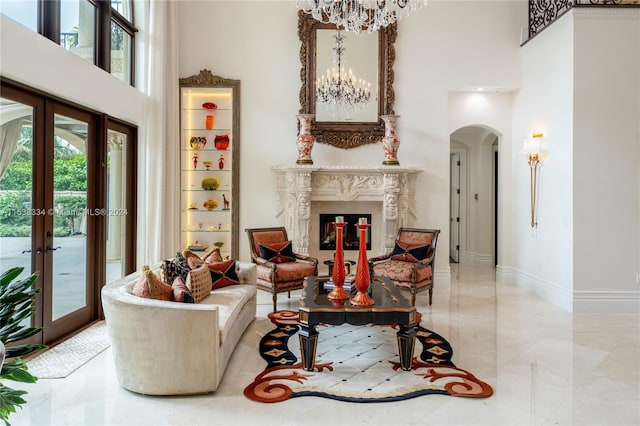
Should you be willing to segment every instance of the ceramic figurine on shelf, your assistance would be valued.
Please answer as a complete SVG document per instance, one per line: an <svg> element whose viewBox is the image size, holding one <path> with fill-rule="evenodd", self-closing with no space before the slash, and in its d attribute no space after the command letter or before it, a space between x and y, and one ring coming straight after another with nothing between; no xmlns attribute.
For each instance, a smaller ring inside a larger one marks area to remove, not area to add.
<svg viewBox="0 0 640 426"><path fill-rule="evenodd" d="M193 156L193 165L194 169L197 169L198 161L199 156L198 153L194 153Z"/></svg>
<svg viewBox="0 0 640 426"><path fill-rule="evenodd" d="M227 199L225 194L222 194L223 198L223 210L229 210L230 206L230 203L228 199Z"/></svg>
<svg viewBox="0 0 640 426"><path fill-rule="evenodd" d="M221 154L219 159L218 161L218 165L220 170L224 169L224 161L225 163L224 155Z"/></svg>

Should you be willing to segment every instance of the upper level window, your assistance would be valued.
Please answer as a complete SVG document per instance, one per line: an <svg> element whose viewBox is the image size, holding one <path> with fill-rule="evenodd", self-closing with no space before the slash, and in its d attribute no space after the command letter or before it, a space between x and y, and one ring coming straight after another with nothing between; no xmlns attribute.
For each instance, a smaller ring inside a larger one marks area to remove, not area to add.
<svg viewBox="0 0 640 426"><path fill-rule="evenodd" d="M134 38L137 31L133 22L133 0L0 0L0 12L44 36L87 61L96 65L128 84L134 85L133 73L134 55Z"/></svg>
<svg viewBox="0 0 640 426"><path fill-rule="evenodd" d="M130 0L111 0L111 5L112 9L116 11L124 18L129 22L133 22L131 2Z"/></svg>
<svg viewBox="0 0 640 426"><path fill-rule="evenodd" d="M37 21L38 15L38 0L2 0L0 3L0 13L1 13L9 17L26 27L36 32L38 29Z"/></svg>
<svg viewBox="0 0 640 426"><path fill-rule="evenodd" d="M64 48L79 56L89 63L95 64L95 38L96 8L93 4L86 0L66 0L61 3L60 16L60 45Z"/></svg>
<svg viewBox="0 0 640 426"><path fill-rule="evenodd" d="M111 74L123 81L130 84L132 75L131 62L131 56L132 36L127 33L120 25L112 21L111 26L111 61L110 70Z"/></svg>

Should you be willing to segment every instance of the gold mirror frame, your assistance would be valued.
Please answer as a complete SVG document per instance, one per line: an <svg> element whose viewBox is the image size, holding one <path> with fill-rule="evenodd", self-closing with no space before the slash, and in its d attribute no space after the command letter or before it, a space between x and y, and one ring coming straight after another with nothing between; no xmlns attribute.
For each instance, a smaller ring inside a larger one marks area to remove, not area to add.
<svg viewBox="0 0 640 426"><path fill-rule="evenodd" d="M298 10L298 33L301 43L300 53L301 67L300 75L301 81L301 87L299 95L300 103L300 114L316 114L316 29L336 29L334 24L324 24L314 19L302 10ZM335 121L317 122L313 120L311 126L311 132L317 142L324 143L340 148L347 149L378 142L384 137L384 122L379 118L377 122L341 122ZM378 76L378 117L382 115L395 114L393 109L395 94L393 87L394 77L393 65L395 60L395 49L394 45L397 35L397 22L378 31L379 35Z"/></svg>

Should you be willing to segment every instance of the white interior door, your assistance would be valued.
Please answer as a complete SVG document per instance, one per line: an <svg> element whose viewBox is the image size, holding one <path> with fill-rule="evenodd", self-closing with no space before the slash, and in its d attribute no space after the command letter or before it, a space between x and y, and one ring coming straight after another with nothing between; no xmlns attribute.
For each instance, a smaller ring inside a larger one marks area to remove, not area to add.
<svg viewBox="0 0 640 426"><path fill-rule="evenodd" d="M449 156L451 160L450 171L450 258L455 262L459 262L460 224L460 153L453 153Z"/></svg>

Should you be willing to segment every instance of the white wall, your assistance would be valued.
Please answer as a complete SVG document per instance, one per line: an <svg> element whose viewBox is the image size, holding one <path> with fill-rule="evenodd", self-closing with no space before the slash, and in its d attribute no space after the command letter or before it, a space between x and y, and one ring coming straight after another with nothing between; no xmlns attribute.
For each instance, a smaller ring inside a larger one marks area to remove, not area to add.
<svg viewBox="0 0 640 426"><path fill-rule="evenodd" d="M499 163L498 232L498 265L509 265L511 261L511 233L509 224L511 220L511 162L512 150L511 133L513 92L451 92L448 99L448 126L453 138L462 133L457 130L471 127L483 129L485 131L471 133L475 145L481 144L489 132L497 134L498 138ZM469 172L467 176L468 185L467 196L468 214L473 218L472 208L475 203L483 214L476 225L464 224L470 244L467 250L484 256L491 255L492 245L491 228L486 229L487 224L491 226L491 206L484 205L491 202L492 148L487 144L483 144L484 158L471 152L468 161ZM483 190L479 192L479 200L475 202L472 183L479 180L483 182ZM479 171L483 172L484 180L479 177ZM471 148L471 142L462 142Z"/></svg>
<svg viewBox="0 0 640 426"><path fill-rule="evenodd" d="M64 50L56 44L21 25L0 13L0 74L3 76L78 104L137 125L141 124L143 119L145 96L137 90L70 52Z"/></svg>
<svg viewBox="0 0 640 426"><path fill-rule="evenodd" d="M640 212L638 208L638 182L640 145L640 10L623 10L606 13L599 9L573 11L575 43L573 188L574 230L574 310L621 309L614 307L624 305L637 310L640 303L636 275L640 270L639 255Z"/></svg>
<svg viewBox="0 0 640 426"><path fill-rule="evenodd" d="M398 157L402 166L416 166L424 169L418 180L417 210L419 214L415 226L442 229L440 245L446 247L448 239L449 129L447 123L447 101L449 88L480 84L495 87L517 87L519 83L519 39L521 27L526 27L527 11L526 1L501 2L477 1L432 1L425 8L399 23L395 67L396 113L400 115L398 134L401 141ZM193 75L203 68L210 68L213 73L242 80L241 218L240 229L256 226L276 225L275 180L269 168L274 165L293 164L297 158L295 140L297 128L295 117L299 110L300 68L299 54L300 44L297 34L297 10L293 2L268 1L232 2L181 1L180 6L180 75ZM345 150L317 143L311 156L316 164L355 165L380 165L383 159L381 143ZM440 274L448 274L448 249L440 247L435 265ZM248 259L248 242L241 235L240 258Z"/></svg>
<svg viewBox="0 0 640 426"><path fill-rule="evenodd" d="M573 134L573 77L574 73L573 56L573 22L569 14L562 17L522 47L522 88L516 96L514 103L512 170L513 181L512 194L513 218L512 222L513 254L511 268L517 283L531 288L547 299L570 310L572 302L573 274L573 210L572 206ZM520 154L524 140L530 138L533 130L541 131L548 137L549 155L540 171L537 222L537 228L530 228L530 175L526 157Z"/></svg>

